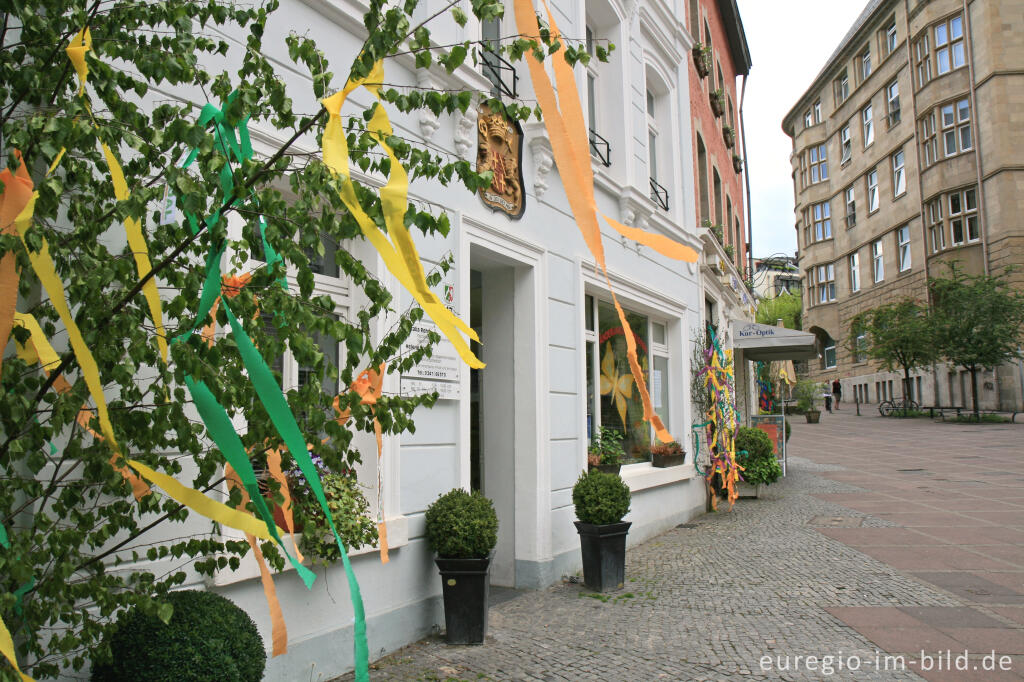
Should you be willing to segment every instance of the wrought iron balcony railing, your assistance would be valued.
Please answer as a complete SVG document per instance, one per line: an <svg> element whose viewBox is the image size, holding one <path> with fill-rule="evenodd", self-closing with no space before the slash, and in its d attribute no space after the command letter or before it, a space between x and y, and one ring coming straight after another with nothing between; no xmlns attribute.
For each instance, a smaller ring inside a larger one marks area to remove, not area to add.
<svg viewBox="0 0 1024 682"><path fill-rule="evenodd" d="M654 178L650 178L650 195L651 199L660 206L663 210L668 211L669 207L668 201L669 197L667 189L658 183Z"/></svg>
<svg viewBox="0 0 1024 682"><path fill-rule="evenodd" d="M611 166L610 153L610 146L607 140L597 133L593 129L589 129L589 141L591 153L597 157L605 167Z"/></svg>
<svg viewBox="0 0 1024 682"><path fill-rule="evenodd" d="M491 82L494 87L492 91L495 95L502 95L515 99L518 95L518 75L513 65L500 55L485 48L482 55L483 73Z"/></svg>

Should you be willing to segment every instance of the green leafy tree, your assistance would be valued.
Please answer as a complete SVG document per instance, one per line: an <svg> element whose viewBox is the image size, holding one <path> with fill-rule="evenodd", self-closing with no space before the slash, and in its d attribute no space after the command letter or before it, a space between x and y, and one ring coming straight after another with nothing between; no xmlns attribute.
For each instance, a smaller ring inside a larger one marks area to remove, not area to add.
<svg viewBox="0 0 1024 682"><path fill-rule="evenodd" d="M757 307L755 321L762 324L775 325L779 319L782 319L785 326L790 329L802 330L802 302L801 297L788 291L784 291L774 298L765 298L760 300Z"/></svg>
<svg viewBox="0 0 1024 682"><path fill-rule="evenodd" d="M925 305L913 299L906 298L896 302L884 305L860 313L850 322L849 346L852 353L865 355L878 362L887 371L903 370L903 400L908 400L910 389L910 373L915 369L929 364L935 360L936 352L929 312Z"/></svg>
<svg viewBox="0 0 1024 682"><path fill-rule="evenodd" d="M1009 269L997 275L968 275L955 262L948 265L948 276L931 278L929 285L932 301L936 345L943 358L954 365L964 367L971 375L972 405L975 418L979 416L977 372L983 369L992 369L1005 362L1021 356L1020 348L1024 335L1024 294L1013 288L1009 281Z"/></svg>
<svg viewBox="0 0 1024 682"><path fill-rule="evenodd" d="M309 77L310 87L292 93L265 51L264 35L278 8L277 0L254 3L202 0L149 3L90 0L25 0L4 5L0 34L0 155L13 171L19 149L38 194L26 248L7 225L0 226L0 258L13 254L19 269L18 311L33 314L62 357L49 374L16 356L3 357L0 398L0 520L10 544L0 547L0 616L13 634L20 667L36 678L56 677L62 668L80 669L91 656L105 657L102 633L116 615L132 608L169 620L168 590L185 582L187 566L203 574L237 566L249 545L224 540L215 527L195 536L196 525L182 526L190 511L157 491L134 502L129 486L112 465L110 444L94 438L75 418L90 395L57 310L41 288L28 257L47 242L76 322L96 360L120 453L205 493L223 486L223 456L204 435L184 386L186 376L204 382L231 417L244 416L250 426L241 438L257 471L266 466L266 453L283 445L244 369L235 337L219 336L210 345L197 334L173 345L166 365L159 356L153 319L140 291L148 278L159 282L167 337L174 338L212 320L197 320L206 256L226 248L225 272L240 272L252 253L270 262L263 238L281 259L257 270L229 307L270 365L287 349L316 379L286 393L287 403L309 442L327 438L317 452L332 472L351 472L361 455L351 446L354 431L372 431L375 417L387 434L411 431L413 410L436 399L384 395L371 410L353 392L342 392L340 408L352 410L346 425L335 421L332 386L348 386L360 370L388 362L388 372L406 372L431 351L429 347L402 356L402 344L423 314L419 308L399 309L392 295L357 256L364 243L359 225L339 198L339 182L316 156L294 146L315 147L328 119L318 100L342 88L349 77L364 78L379 60L411 52L418 68L434 65L450 72L481 53L473 41L441 46L432 43L428 23L447 14L464 25L463 3L451 0L421 22L413 18L417 3L370 0L364 23L368 39L336 75L325 52L305 36L294 34L273 48ZM463 110L488 94L403 88L382 87L382 102L344 119L351 165L367 173L387 176L392 166L367 128L377 106L407 114L426 109L437 115ZM472 165L393 134L386 140L411 177L476 191L490 182L490 174L477 174ZM314 296L314 263L325 256L329 244L336 264L362 304L340 320L329 296ZM226 139L250 123L286 141L272 152L251 158L233 151ZM141 221L153 269L142 281L124 240L124 220ZM84 96L63 49L84 26L92 31ZM409 204L404 223L428 235L448 233L446 214ZM116 201L102 142L122 161L130 198ZM385 224L378 191L356 183L356 200L374 223ZM491 47L512 59L553 49L516 38ZM502 4L493 0L471 0L472 11L482 20L501 16ZM517 102L490 102L522 120L535 111ZM344 344L335 367L316 341ZM583 44L567 46L567 61L588 60ZM168 560L171 570L160 575L146 569L146 560ZM163 220L165 194L173 197L179 217ZM276 567L284 564L274 545L261 548ZM434 287L450 263L446 260L427 277ZM212 121L199 119L206 102L218 108ZM287 270L297 284L287 289L276 285ZM221 304L214 320L222 330L229 322ZM0 660L0 679L14 679L13 669ZM383 333L371 333L383 315L390 323ZM63 393L52 390L59 377L71 386ZM21 344L29 340L23 328L12 333ZM195 149L195 161L185 168L180 161ZM281 498L271 480L267 498ZM229 217L242 233L228 232ZM228 502L242 502L237 488Z"/></svg>

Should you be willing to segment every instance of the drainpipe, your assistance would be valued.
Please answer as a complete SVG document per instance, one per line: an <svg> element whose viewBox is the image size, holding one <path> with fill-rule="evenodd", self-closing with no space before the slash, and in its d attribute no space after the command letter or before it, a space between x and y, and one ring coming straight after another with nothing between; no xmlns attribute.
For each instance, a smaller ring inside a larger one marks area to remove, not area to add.
<svg viewBox="0 0 1024 682"><path fill-rule="evenodd" d="M979 126L974 125L972 131L974 135L974 148L979 208L979 219L983 256L984 274L990 275L989 248L987 233L987 224L986 195L983 188L981 161L982 150ZM965 35L965 39L969 38L967 45L969 52L968 60L969 80L969 95L974 119L979 119L977 103L976 92L976 76L974 68L975 56L973 46L973 29L969 17L968 4L967 0L962 0L962 7Z"/></svg>
<svg viewBox="0 0 1024 682"><path fill-rule="evenodd" d="M745 73L742 79L741 92L739 106L739 120L741 131L741 141L743 152L746 206L747 210L747 229L748 271L752 280L753 277L752 234L752 228L751 219L752 213L750 196L749 163L749 158L747 152L744 118L743 117L743 108L747 76Z"/></svg>

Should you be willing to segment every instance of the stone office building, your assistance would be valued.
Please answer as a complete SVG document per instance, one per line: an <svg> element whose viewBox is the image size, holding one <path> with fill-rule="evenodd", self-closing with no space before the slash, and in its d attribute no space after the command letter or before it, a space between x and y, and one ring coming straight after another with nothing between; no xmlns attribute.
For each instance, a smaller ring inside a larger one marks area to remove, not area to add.
<svg viewBox="0 0 1024 682"><path fill-rule="evenodd" d="M1024 34L1019 29L1022 7L1018 0L871 0L812 84L784 119L783 128L793 141L792 163L795 199L795 219L804 287L804 328L818 335L820 361L812 364L812 379L842 377L845 396L870 403L901 395L901 375L879 372L847 343L850 319L861 311L908 296L927 301L927 279L945 274L944 261L959 260L970 273L998 272L1007 265L1024 263L1024 172L1020 151L1024 136ZM926 404L965 405L970 403L970 378L961 368L938 365L915 372L910 389L914 398ZM1016 362L981 376L979 395L983 408L1020 408L1024 373ZM1024 273L1015 273L1016 284L1024 285Z"/></svg>

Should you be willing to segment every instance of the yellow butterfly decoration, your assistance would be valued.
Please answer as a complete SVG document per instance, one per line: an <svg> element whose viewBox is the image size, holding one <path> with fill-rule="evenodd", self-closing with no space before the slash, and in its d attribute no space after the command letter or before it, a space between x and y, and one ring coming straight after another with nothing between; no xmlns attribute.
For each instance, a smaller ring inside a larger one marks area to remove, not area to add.
<svg viewBox="0 0 1024 682"><path fill-rule="evenodd" d="M626 419L627 401L632 397L633 379L631 373L617 374L611 341L606 346L606 350L601 365L600 389L602 395L612 394L610 400L616 404L624 428L627 427Z"/></svg>

